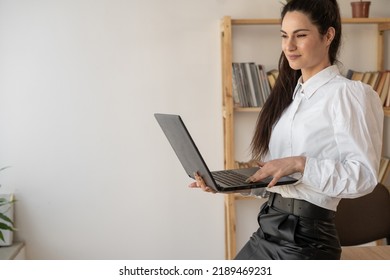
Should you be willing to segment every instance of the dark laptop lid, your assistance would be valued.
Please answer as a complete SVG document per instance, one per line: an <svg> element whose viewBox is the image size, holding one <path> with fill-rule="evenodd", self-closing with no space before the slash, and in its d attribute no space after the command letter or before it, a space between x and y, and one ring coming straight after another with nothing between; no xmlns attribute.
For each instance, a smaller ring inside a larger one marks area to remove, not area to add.
<svg viewBox="0 0 390 280"><path fill-rule="evenodd" d="M217 185L212 177L208 168L187 129L184 123L179 115L166 114L162 114L156 113L154 115L175 152L180 161L188 176L194 179L194 172L199 172L208 186L218 190Z"/></svg>

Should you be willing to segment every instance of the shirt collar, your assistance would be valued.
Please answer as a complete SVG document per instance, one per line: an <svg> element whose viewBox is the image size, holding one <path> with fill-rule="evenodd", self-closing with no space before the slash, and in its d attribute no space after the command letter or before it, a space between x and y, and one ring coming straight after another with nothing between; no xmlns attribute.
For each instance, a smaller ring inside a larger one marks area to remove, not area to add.
<svg viewBox="0 0 390 280"><path fill-rule="evenodd" d="M319 88L328 82L336 76L340 74L339 70L337 66L338 65L332 65L322 70L313 76L308 80L306 82L302 83L302 75L299 79L294 91L293 98L293 100L298 92L299 92L303 93L306 99L309 99L317 90Z"/></svg>

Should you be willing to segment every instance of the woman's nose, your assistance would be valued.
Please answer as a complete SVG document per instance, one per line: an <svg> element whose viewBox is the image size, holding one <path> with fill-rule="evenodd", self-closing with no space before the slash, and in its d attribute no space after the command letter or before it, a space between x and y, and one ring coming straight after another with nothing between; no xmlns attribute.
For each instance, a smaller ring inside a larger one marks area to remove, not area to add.
<svg viewBox="0 0 390 280"><path fill-rule="evenodd" d="M296 45L294 39L292 38L290 38L286 40L285 43L285 50L290 51L292 51L296 49Z"/></svg>

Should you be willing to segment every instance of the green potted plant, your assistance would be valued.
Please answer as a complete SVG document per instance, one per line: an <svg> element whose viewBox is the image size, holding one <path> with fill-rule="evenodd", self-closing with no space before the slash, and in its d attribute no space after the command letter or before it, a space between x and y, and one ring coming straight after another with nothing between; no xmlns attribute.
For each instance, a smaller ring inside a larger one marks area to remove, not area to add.
<svg viewBox="0 0 390 280"><path fill-rule="evenodd" d="M359 0L361 1L357 1L351 2L352 10L352 17L355 18L368 18L369 14L369 10L371 2L372 1L367 1Z"/></svg>
<svg viewBox="0 0 390 280"><path fill-rule="evenodd" d="M15 201L12 194L0 194L0 246L7 246L12 245L14 227L13 216L13 204ZM0 168L0 172L7 168L9 167L2 167L4 168Z"/></svg>

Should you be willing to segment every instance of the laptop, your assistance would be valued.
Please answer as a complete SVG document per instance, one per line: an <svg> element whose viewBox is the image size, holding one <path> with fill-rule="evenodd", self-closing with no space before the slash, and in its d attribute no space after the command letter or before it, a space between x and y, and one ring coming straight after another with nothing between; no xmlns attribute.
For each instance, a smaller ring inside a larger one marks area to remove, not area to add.
<svg viewBox="0 0 390 280"><path fill-rule="evenodd" d="M156 113L154 115L156 119L180 161L188 176L195 180L194 173L198 172L203 179L207 186L211 187L215 192L234 192L242 190L246 190L256 188L265 188L272 179L271 177L267 178L262 181L250 183L245 182L248 178L256 172L259 168L255 167L239 169L235 169L216 171L210 171L185 125L182 119L179 115L165 114ZM276 185L281 185L292 184L296 182L296 179L288 176L280 178Z"/></svg>

